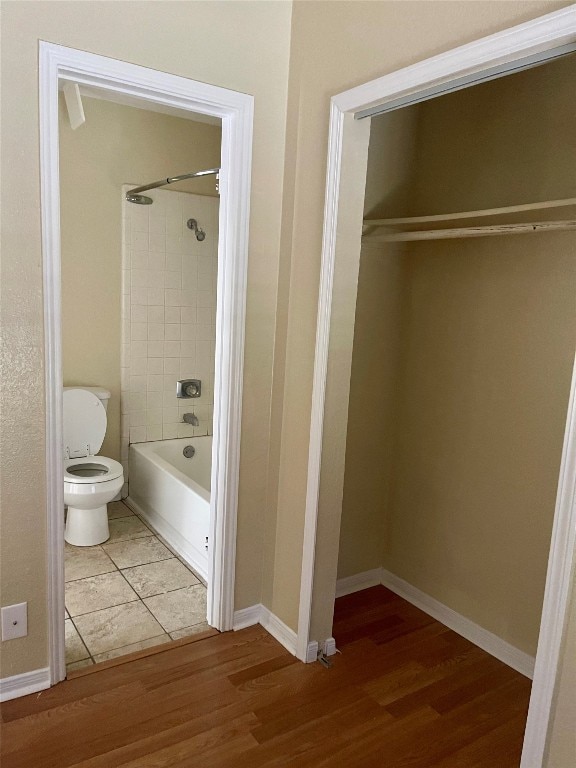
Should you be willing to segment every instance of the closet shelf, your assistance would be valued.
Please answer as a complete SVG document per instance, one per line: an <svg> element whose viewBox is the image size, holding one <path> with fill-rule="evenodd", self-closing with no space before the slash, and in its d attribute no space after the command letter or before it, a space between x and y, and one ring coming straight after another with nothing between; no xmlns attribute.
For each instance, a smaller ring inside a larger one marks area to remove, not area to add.
<svg viewBox="0 0 576 768"><path fill-rule="evenodd" d="M368 242L402 242L418 240L448 239L464 237L475 237L520 234L547 231L563 231L576 229L576 197L514 206L427 216L364 220L363 241ZM563 209L564 219L545 218L558 214L557 209ZM502 218L514 215L514 221L508 223ZM449 222L458 222L459 226L447 228ZM538 221L531 220L539 212Z"/></svg>

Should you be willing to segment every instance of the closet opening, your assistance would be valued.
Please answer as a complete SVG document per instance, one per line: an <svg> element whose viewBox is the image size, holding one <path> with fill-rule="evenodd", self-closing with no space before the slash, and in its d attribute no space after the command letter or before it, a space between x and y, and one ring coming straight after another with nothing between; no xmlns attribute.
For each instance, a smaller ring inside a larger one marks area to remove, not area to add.
<svg viewBox="0 0 576 768"><path fill-rule="evenodd" d="M502 726L509 727L508 749L499 766L518 766L539 634L576 344L576 156L573 90L576 56L570 53L547 63L372 117L354 324L333 638L342 652L349 643L368 642L383 673L371 693L399 719L425 704L438 712L438 730L454 728L459 715L473 723L489 700L502 696L500 718L491 732L497 740Z"/></svg>

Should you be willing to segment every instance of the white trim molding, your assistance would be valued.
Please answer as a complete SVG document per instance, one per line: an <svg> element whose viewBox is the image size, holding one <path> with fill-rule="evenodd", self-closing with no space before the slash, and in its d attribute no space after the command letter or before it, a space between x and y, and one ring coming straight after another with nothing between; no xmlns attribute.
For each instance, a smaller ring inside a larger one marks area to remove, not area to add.
<svg viewBox="0 0 576 768"><path fill-rule="evenodd" d="M260 604L256 604L246 608L235 611L233 623L233 630L238 631L260 623L260 619L263 606Z"/></svg>
<svg viewBox="0 0 576 768"><path fill-rule="evenodd" d="M381 574L381 584L480 648L525 676L532 679L534 671L534 657L530 656L491 632L482 627L389 571L382 569Z"/></svg>
<svg viewBox="0 0 576 768"><path fill-rule="evenodd" d="M338 580L336 586L336 597L342 597L378 585L383 585L395 593L488 653L532 680L534 672L534 658L422 591L384 568L378 568Z"/></svg>
<svg viewBox="0 0 576 768"><path fill-rule="evenodd" d="M259 624L282 645L288 651L296 657L296 646L297 636L295 631L290 628L266 607L260 603L247 608L236 611L234 615L233 629L236 631ZM311 661L316 661L316 653Z"/></svg>
<svg viewBox="0 0 576 768"><path fill-rule="evenodd" d="M208 579L208 620L211 625L223 631L233 628L234 588L243 370L253 118L253 96L105 57L40 41L40 128L45 341L47 523L49 644L51 683L65 678L64 647L64 561L62 438L62 374L60 264L60 222L58 93L60 84L71 81L118 102L135 103L171 112L195 113L219 119L222 125L216 335L214 397L215 401L210 536L212 543Z"/></svg>
<svg viewBox="0 0 576 768"><path fill-rule="evenodd" d="M337 598L341 597L375 586L382 584L382 568L380 567L346 577L337 580L335 596Z"/></svg>
<svg viewBox="0 0 576 768"><path fill-rule="evenodd" d="M343 147L358 140L361 121L344 119L367 109L445 83L448 87L451 80L477 73L479 81L483 71L524 58L533 54L576 43L576 4L449 51L336 95L331 99L326 189L312 404L298 633L298 657L304 659L309 642L314 578L323 433L333 288L338 238L344 236L340 219L340 202L347 189L340 189L343 166ZM551 694L556 676L562 635L566 616L566 587L572 567L573 549L553 543L551 550L544 608L540 642L536 662L530 709L522 759L521 768L538 768L542 763L549 724ZM557 504L554 531L574 531L575 454L572 449L565 454L563 500ZM576 425L570 420L566 443L573 445ZM346 375L346 371L339 370L338 375Z"/></svg>
<svg viewBox="0 0 576 768"><path fill-rule="evenodd" d="M0 702L7 701L44 690L50 687L52 681L50 668L48 667L20 674L5 678L0 679Z"/></svg>

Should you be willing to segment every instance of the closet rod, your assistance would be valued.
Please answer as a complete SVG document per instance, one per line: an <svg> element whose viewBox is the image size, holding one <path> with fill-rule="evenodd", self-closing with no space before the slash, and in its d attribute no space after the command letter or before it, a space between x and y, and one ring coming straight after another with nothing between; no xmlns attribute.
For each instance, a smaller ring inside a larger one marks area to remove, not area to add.
<svg viewBox="0 0 576 768"><path fill-rule="evenodd" d="M363 242L398 242L464 238L524 234L539 232L576 230L576 220L563 221L534 222L521 224L507 224L478 227L459 228L436 230L392 233L376 235L366 235L362 238Z"/></svg>
<svg viewBox="0 0 576 768"><path fill-rule="evenodd" d="M363 224L367 227L395 226L404 224L411 225L472 218L477 218L548 209L552 208L576 206L576 198L562 199L495 208L424 216L378 219L364 219Z"/></svg>

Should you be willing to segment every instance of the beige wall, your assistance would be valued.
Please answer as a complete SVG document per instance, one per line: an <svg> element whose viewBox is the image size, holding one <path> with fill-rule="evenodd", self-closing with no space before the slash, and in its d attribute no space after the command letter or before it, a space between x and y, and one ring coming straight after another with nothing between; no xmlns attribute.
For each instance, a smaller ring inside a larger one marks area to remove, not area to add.
<svg viewBox="0 0 576 768"><path fill-rule="evenodd" d="M218 166L220 162L221 127L86 97L82 99L87 123L75 130L71 129L64 100L60 97L61 231L62 237L62 318L63 374L65 386L98 384L110 390L107 433L101 451L103 455L120 460L121 246L122 210L120 188L123 183L143 184L165 177ZM214 177L174 185L174 189L216 196Z"/></svg>
<svg viewBox="0 0 576 768"><path fill-rule="evenodd" d="M260 602L262 575L262 534L265 508L271 381L283 179L291 5L283 2L213 2L3 2L2 7L2 302L6 361L3 366L2 545L2 604L29 601L29 633L27 638L8 642L3 650L2 677L46 666L47 658L44 444L42 279L40 238L38 86L37 63L38 39L45 40L112 57L254 95L256 106L254 135L245 363L246 379L243 415L237 561L236 608Z"/></svg>
<svg viewBox="0 0 576 768"><path fill-rule="evenodd" d="M26 375L35 391L42 392L43 355L39 213L37 92L37 41L41 38L255 94L256 104L246 358L247 374L243 419L238 546L238 608L258 601L263 583L271 608L294 628L297 618L310 416L310 405L324 193L328 103L331 95L426 57L567 5L563 2L389 2L295 3L290 41L290 4L268 2L163 2L3 3L3 206L2 247L11 256L2 278L8 356L12 357L4 378L5 472L11 480L3 483L4 603L30 600L30 636L6 649L3 676L41 667L46 661L45 571L43 406L40 398L31 405L20 383ZM330 633L339 531L339 508L321 506L318 535L324 544L318 558L313 615L314 632L319 639ZM253 424L255 413L269 412L273 428L270 466L265 424ZM345 441L346 418L330 434ZM260 569L263 531L266 537L264 583ZM288 48L291 43L290 89L287 94ZM275 374L271 399L272 349Z"/></svg>
<svg viewBox="0 0 576 768"><path fill-rule="evenodd" d="M387 569L527 653L535 655L576 338L576 269L574 239L570 233L413 244L409 250L407 288L404 295L401 361L396 406L397 418L383 563Z"/></svg>

